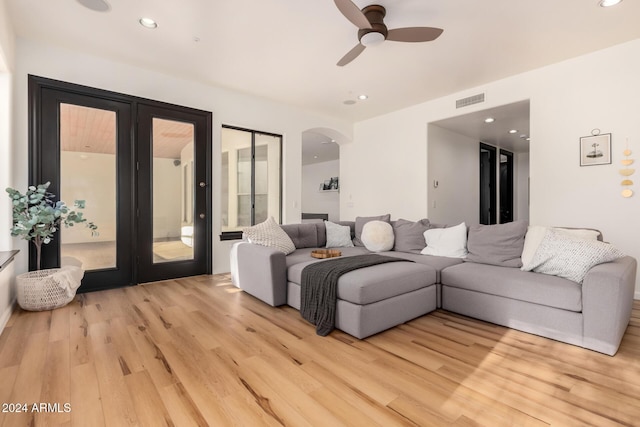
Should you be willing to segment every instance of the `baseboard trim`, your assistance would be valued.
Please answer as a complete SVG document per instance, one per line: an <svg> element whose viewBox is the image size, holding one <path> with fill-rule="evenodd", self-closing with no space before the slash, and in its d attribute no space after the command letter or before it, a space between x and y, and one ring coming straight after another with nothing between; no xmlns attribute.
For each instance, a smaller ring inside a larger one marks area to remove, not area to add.
<svg viewBox="0 0 640 427"><path fill-rule="evenodd" d="M15 309L17 304L16 305L16 300L14 299L11 304L5 311L0 318L0 333L1 335L4 329Z"/></svg>

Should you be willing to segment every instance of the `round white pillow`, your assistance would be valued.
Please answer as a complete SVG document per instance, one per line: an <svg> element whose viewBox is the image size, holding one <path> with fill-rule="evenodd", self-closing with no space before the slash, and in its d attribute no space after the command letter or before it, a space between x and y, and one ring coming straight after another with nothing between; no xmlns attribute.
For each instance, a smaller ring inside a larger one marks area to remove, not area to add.
<svg viewBox="0 0 640 427"><path fill-rule="evenodd" d="M389 223L382 221L375 220L365 223L362 230L361 240L368 251L377 252L388 251L392 249L394 245L394 234L392 226Z"/></svg>

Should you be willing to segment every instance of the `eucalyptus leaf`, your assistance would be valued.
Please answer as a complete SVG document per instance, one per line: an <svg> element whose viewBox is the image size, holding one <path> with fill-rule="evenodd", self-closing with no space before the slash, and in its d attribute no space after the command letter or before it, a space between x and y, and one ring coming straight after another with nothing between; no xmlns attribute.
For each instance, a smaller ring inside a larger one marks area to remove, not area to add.
<svg viewBox="0 0 640 427"><path fill-rule="evenodd" d="M23 194L13 188L5 188L12 201L13 227L11 229L11 235L29 241L33 241L36 248L38 269L40 269L40 263L41 245L50 243L53 239L56 232L60 227L61 222L67 228L83 222L91 231L92 236L97 236L97 226L83 217L82 213L72 210L62 201L55 201L55 195L47 191L50 182L36 186L29 186L27 192ZM85 200L76 200L73 205L78 209L85 209Z"/></svg>

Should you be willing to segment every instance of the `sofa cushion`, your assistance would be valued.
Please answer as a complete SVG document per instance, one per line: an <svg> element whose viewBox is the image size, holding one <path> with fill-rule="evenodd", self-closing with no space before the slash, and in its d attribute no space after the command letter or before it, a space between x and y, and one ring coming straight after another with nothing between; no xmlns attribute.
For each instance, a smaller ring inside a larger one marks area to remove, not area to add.
<svg viewBox="0 0 640 427"><path fill-rule="evenodd" d="M347 247L353 247L354 245L351 239L351 231L349 226L336 224L327 220L324 224L326 229L326 248Z"/></svg>
<svg viewBox="0 0 640 427"><path fill-rule="evenodd" d="M521 269L525 271L530 271L533 269L531 262L536 252L538 247L544 238L547 231L552 228L544 226L535 225L533 226L529 226L525 237L525 241L522 253L522 265ZM602 235L598 230L590 229L566 228L553 228L556 231L571 237L590 240L602 240Z"/></svg>
<svg viewBox="0 0 640 427"><path fill-rule="evenodd" d="M281 227L291 239L297 249L311 247L315 248L319 247L317 227L314 223L304 223L302 224L294 224L282 225Z"/></svg>
<svg viewBox="0 0 640 427"><path fill-rule="evenodd" d="M432 267L436 272L436 283L441 283L441 277L440 275L442 270L448 267L462 263L464 259L458 258L446 257L438 256L422 255L418 250L411 253L405 252L389 251L387 252L382 252L379 254L386 256L401 258Z"/></svg>
<svg viewBox="0 0 640 427"><path fill-rule="evenodd" d="M286 256L286 263L287 267L300 263L317 262L321 260L311 257L311 251L321 248L303 248L301 249L297 249L292 253ZM366 254L371 253L363 247L346 247L339 249L343 256L349 256Z"/></svg>
<svg viewBox="0 0 640 427"><path fill-rule="evenodd" d="M513 267L517 268L522 266L521 256L523 248L528 225L526 221L514 221L514 222L492 225L485 225L479 224L470 226L467 241L468 256L464 260L479 263L507 267Z"/></svg>
<svg viewBox="0 0 640 427"><path fill-rule="evenodd" d="M272 217L270 217L265 221L250 227L243 228L243 234L251 244L252 243L273 248L288 254L295 251L296 247L291 239L288 235Z"/></svg>
<svg viewBox="0 0 640 427"><path fill-rule="evenodd" d="M428 219L424 219L414 222L402 219L398 219L393 224L393 228L395 239L393 251L407 252L420 251L426 246L424 235L424 232L430 228L430 223Z"/></svg>
<svg viewBox="0 0 640 427"><path fill-rule="evenodd" d="M356 217L355 224L355 236L353 242L355 246L364 246L361 240L362 229L367 222L377 220L386 222L390 223L390 214L386 214L386 215L366 217Z"/></svg>
<svg viewBox="0 0 640 427"><path fill-rule="evenodd" d="M467 235L467 228L464 222L459 225L447 228L436 228L425 231L424 235L426 246L420 253L424 255L429 255L449 257L460 258L464 258L467 253L466 245Z"/></svg>
<svg viewBox="0 0 640 427"><path fill-rule="evenodd" d="M393 262L355 270L341 276L338 281L337 290L338 299L361 305L369 304L429 286L436 284L436 273L434 269L425 265L409 262ZM288 281L300 285L303 267L314 261L292 265L288 269Z"/></svg>
<svg viewBox="0 0 640 427"><path fill-rule="evenodd" d="M563 277L576 282L581 283L588 272L593 266L606 262L612 261L625 256L625 254L610 244L594 240L576 239L551 229L547 231L532 260L530 267L536 272Z"/></svg>
<svg viewBox="0 0 640 427"><path fill-rule="evenodd" d="M368 221L363 227L361 238L361 240L367 249L372 252L377 252L388 251L392 249L394 245L394 234L393 227L388 222L378 221Z"/></svg>
<svg viewBox="0 0 640 427"><path fill-rule="evenodd" d="M578 312L582 311L582 289L578 283L559 277L530 272L526 272L519 269L467 262L444 269L441 273L441 282L444 287L449 286L487 294L494 295L556 308Z"/></svg>

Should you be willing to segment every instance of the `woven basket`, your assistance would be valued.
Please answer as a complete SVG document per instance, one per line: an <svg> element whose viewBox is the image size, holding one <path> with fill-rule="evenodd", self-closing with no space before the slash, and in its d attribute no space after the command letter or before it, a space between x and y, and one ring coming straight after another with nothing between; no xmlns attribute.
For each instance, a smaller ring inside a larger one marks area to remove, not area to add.
<svg viewBox="0 0 640 427"><path fill-rule="evenodd" d="M72 301L75 295L69 297L64 289L60 288L51 275L61 269L46 269L21 274L16 277L17 283L17 301L21 308L30 311L41 311L50 310L61 307Z"/></svg>

